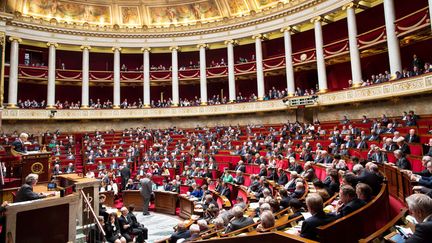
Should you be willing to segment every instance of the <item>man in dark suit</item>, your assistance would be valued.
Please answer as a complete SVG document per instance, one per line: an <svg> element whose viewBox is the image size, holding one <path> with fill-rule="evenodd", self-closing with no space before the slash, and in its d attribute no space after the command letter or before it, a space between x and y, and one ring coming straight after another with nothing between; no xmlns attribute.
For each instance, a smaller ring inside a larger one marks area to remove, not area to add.
<svg viewBox="0 0 432 243"><path fill-rule="evenodd" d="M244 183L244 179L243 172L239 170L237 170L236 173L236 177L234 179L234 183L238 185L243 185Z"/></svg>
<svg viewBox="0 0 432 243"><path fill-rule="evenodd" d="M29 174L25 179L25 184L23 184L17 192L15 202L22 202L26 201L35 200L43 198L45 198L47 195L41 193L37 193L33 192L33 188L37 183L38 179L38 175L36 174ZM48 195L52 195L54 194L50 194Z"/></svg>
<svg viewBox="0 0 432 243"><path fill-rule="evenodd" d="M410 162L406 159L405 154L400 150L395 150L394 153L394 155L396 159L395 165L399 168L405 170L411 170L411 166Z"/></svg>
<svg viewBox="0 0 432 243"><path fill-rule="evenodd" d="M24 133L21 133L18 139L13 142L12 145L12 149L13 149L17 152L22 153L26 153L26 150L24 145L28 138L28 134Z"/></svg>
<svg viewBox="0 0 432 243"><path fill-rule="evenodd" d="M381 188L381 185L384 179L384 178L380 173L377 165L376 164L372 164L369 169L370 169L370 171L366 169L357 177L357 180L368 185L372 188L374 195L378 194Z"/></svg>
<svg viewBox="0 0 432 243"><path fill-rule="evenodd" d="M152 182L150 179L151 175L147 174L145 178L140 181L142 186L141 187L140 192L143 198L144 203L143 208L143 215L150 215L148 211L148 209L152 193Z"/></svg>
<svg viewBox="0 0 432 243"><path fill-rule="evenodd" d="M241 207L237 206L236 206L232 209L232 213L234 217L234 219L228 224L227 229L225 233L227 233L243 228L252 224L254 224L254 222L252 218L243 216L243 210Z"/></svg>
<svg viewBox="0 0 432 243"><path fill-rule="evenodd" d="M126 162L124 162L121 169L120 173L122 180L122 189L124 190L128 180L129 180L131 176L131 172L129 167L128 166Z"/></svg>
<svg viewBox="0 0 432 243"><path fill-rule="evenodd" d="M231 192L230 188L228 183L224 182L222 183L223 187L222 190L220 194L224 196L229 200L230 200Z"/></svg>
<svg viewBox="0 0 432 243"><path fill-rule="evenodd" d="M240 160L235 168L235 171L242 171L244 173L246 172L246 168L243 161L241 160Z"/></svg>
<svg viewBox="0 0 432 243"><path fill-rule="evenodd" d="M420 138L417 134L416 136L416 130L414 129L410 129L408 135L406 135L405 140L408 143L418 143L420 142Z"/></svg>
<svg viewBox="0 0 432 243"><path fill-rule="evenodd" d="M169 240L170 243L175 243L180 239L184 239L189 238L191 234L189 230L188 230L183 222L179 222L177 226L176 230L171 236Z"/></svg>
<svg viewBox="0 0 432 243"><path fill-rule="evenodd" d="M340 218L346 216L367 204L365 202L357 198L357 195L355 190L352 186L348 185L342 185L340 188L339 195L340 199L337 206L336 207L336 212L335 217Z"/></svg>
<svg viewBox="0 0 432 243"><path fill-rule="evenodd" d="M289 167L289 171L294 171L298 173L296 174L299 174L303 172L303 169L301 165L296 162L295 158L290 158L289 160L290 164Z"/></svg>
<svg viewBox="0 0 432 243"><path fill-rule="evenodd" d="M310 193L306 199L306 203L308 211L313 215L307 219L303 221L301 229L300 236L306 238L313 240L318 240L318 234L317 227L328 224L335 219L327 214L323 211L323 202L322 197L315 193Z"/></svg>
<svg viewBox="0 0 432 243"><path fill-rule="evenodd" d="M131 236L132 235L136 235L136 242L140 243L144 242L144 238L143 231L144 230L139 227L134 227L134 223L129 214L128 208L124 207L122 208L121 209L121 215L118 219L120 228L120 231L123 237L129 242L133 240Z"/></svg>
<svg viewBox="0 0 432 243"><path fill-rule="evenodd" d="M279 173L279 177L277 182L278 184L283 186L288 182L288 178L285 172L282 168L280 168L278 169Z"/></svg>
<svg viewBox="0 0 432 243"><path fill-rule="evenodd" d="M407 205L411 214L416 220L418 222L415 227L415 233L404 242L408 243L413 243L432 242L432 199L426 195L422 194L414 194L406 198Z"/></svg>

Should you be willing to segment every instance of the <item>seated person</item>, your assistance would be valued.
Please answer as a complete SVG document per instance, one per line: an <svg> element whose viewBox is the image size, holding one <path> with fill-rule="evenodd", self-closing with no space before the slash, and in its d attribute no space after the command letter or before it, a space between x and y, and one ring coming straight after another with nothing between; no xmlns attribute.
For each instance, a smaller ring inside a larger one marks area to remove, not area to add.
<svg viewBox="0 0 432 243"><path fill-rule="evenodd" d="M236 177L233 179L235 184L239 185L243 185L244 183L244 181L243 172L239 170L237 170L236 173Z"/></svg>
<svg viewBox="0 0 432 243"><path fill-rule="evenodd" d="M322 197L315 193L310 193L306 199L306 205L308 209L312 216L307 219L303 221L301 229L300 236L306 238L313 240L318 240L318 234L317 227L327 224L334 220L334 217L326 214L323 210L323 202Z"/></svg>
<svg viewBox="0 0 432 243"><path fill-rule="evenodd" d="M342 185L339 192L339 197L340 199L336 207L336 211L335 215L338 219L339 218L346 216L353 212L362 207L366 204L365 202L358 198L355 190L352 186L348 185Z"/></svg>
<svg viewBox="0 0 432 243"><path fill-rule="evenodd" d="M74 173L75 171L74 165L71 163L69 163L67 167L64 169L64 173Z"/></svg>
<svg viewBox="0 0 432 243"><path fill-rule="evenodd" d="M194 241L198 238L200 237L200 228L198 224L192 224L189 228L190 234L191 235L182 242L190 242Z"/></svg>
<svg viewBox="0 0 432 243"><path fill-rule="evenodd" d="M415 233L404 242L409 243L432 242L432 199L424 194L414 194L406 198L406 200L409 210L410 214L416 219L417 223L415 226Z"/></svg>
<svg viewBox="0 0 432 243"><path fill-rule="evenodd" d="M170 236L169 241L171 243L175 243L180 239L185 239L190 237L191 236L191 232L187 229L185 223L183 222L179 222L176 228L176 231Z"/></svg>
<svg viewBox="0 0 432 243"><path fill-rule="evenodd" d="M367 184L363 183L358 183L356 186L356 193L358 198L363 201L367 203L371 201L373 196L373 192L371 187Z"/></svg>
<svg viewBox="0 0 432 243"><path fill-rule="evenodd" d="M252 224L254 224L254 222L252 218L243 216L243 209L240 207L236 206L231 210L234 217L234 218L228 225L225 233L227 233L243 228Z"/></svg>
<svg viewBox="0 0 432 243"><path fill-rule="evenodd" d="M257 226L257 231L259 232L263 232L270 228L275 226L275 218L272 212L270 211L265 211L261 213L260 218L261 223Z"/></svg>
<svg viewBox="0 0 432 243"><path fill-rule="evenodd" d="M46 195L42 193L37 193L33 192L33 187L37 184L38 180L38 175L36 174L29 174L25 179L25 184L23 184L17 192L15 202L22 202L26 201L35 200L43 198L44 198L48 195ZM50 195L54 195L54 193L50 193L52 194L47 194Z"/></svg>
<svg viewBox="0 0 432 243"><path fill-rule="evenodd" d="M126 239L122 236L120 232L120 228L117 216L118 215L114 212L109 215L109 218L107 223L106 221L105 228L106 238L109 243L126 243Z"/></svg>
<svg viewBox="0 0 432 243"><path fill-rule="evenodd" d="M144 242L144 235L143 228L138 225L134 225L134 223L128 210L126 207L122 207L121 210L121 215L118 219L121 234L127 241L128 242L132 241L133 239L131 235L133 235L137 236L135 240L135 242L140 243Z"/></svg>
<svg viewBox="0 0 432 243"><path fill-rule="evenodd" d="M289 203L289 207L290 207L293 213L288 218L288 220L301 216L304 211L305 213L305 209L303 207L303 203L299 200L295 198L293 199L291 199Z"/></svg>
<svg viewBox="0 0 432 243"><path fill-rule="evenodd" d="M88 237L88 243L101 243L106 242L105 236L104 236L102 232L96 224L90 228L90 231ZM98 220L101 225L104 226L104 217L102 216L98 216Z"/></svg>

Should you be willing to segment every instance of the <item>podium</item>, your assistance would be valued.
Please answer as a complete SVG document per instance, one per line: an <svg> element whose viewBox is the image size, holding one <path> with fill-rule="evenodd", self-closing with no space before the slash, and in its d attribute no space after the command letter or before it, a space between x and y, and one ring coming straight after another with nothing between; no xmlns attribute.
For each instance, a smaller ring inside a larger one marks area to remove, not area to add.
<svg viewBox="0 0 432 243"><path fill-rule="evenodd" d="M34 174L38 174L40 183L49 182L51 178L50 177L50 169L51 153L49 152L31 152L33 153L23 154L21 156L22 173L21 174L23 183L25 182L25 178L28 174L32 173Z"/></svg>
<svg viewBox="0 0 432 243"><path fill-rule="evenodd" d="M6 155L11 155L18 160L9 165L11 169L8 176L14 177L21 178L23 184L25 182L25 178L29 173L37 174L39 177L38 181L41 183L48 182L51 180L50 176L51 170L50 172L51 153L49 152L32 151L25 153L20 153L16 151L9 146L5 147Z"/></svg>

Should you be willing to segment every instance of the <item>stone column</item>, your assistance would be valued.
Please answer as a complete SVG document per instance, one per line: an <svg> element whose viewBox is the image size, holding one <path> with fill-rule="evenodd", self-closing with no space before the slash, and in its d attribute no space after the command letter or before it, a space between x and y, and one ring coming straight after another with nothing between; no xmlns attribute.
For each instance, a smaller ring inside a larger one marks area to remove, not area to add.
<svg viewBox="0 0 432 243"><path fill-rule="evenodd" d="M384 0L384 10L386 30L387 42L389 59L390 69L391 75L395 75L396 72L401 72L402 70L401 58L400 51L399 40L396 34L395 21L395 17L394 0Z"/></svg>
<svg viewBox="0 0 432 243"><path fill-rule="evenodd" d="M328 91L327 81L326 70L324 54L323 43L322 25L321 24L322 19L321 17L317 17L311 20L311 22L314 23L315 38L316 52L317 69L318 75L318 85L319 91L320 93L324 93Z"/></svg>
<svg viewBox="0 0 432 243"><path fill-rule="evenodd" d="M56 49L59 45L56 43L50 43L50 42L46 44L49 48L48 72L48 76L47 95L47 109L51 109L55 108L55 91L56 71Z"/></svg>
<svg viewBox="0 0 432 243"><path fill-rule="evenodd" d="M235 77L235 71L234 67L235 63L234 52L234 45L238 44L238 41L234 40L229 40L224 42L227 46L227 56L228 74L229 94L229 102L231 103L235 101L236 99ZM221 99L223 98L222 96Z"/></svg>
<svg viewBox="0 0 432 243"><path fill-rule="evenodd" d="M143 100L143 104L145 108L150 108L150 63L150 59L149 55L151 50L151 48L142 48L143 54Z"/></svg>
<svg viewBox="0 0 432 243"><path fill-rule="evenodd" d="M345 9L347 13L348 32L349 36L349 45L351 65L352 81L353 87L361 87L362 76L361 65L360 55L357 43L357 28L355 12L355 4L352 2L342 7L344 11Z"/></svg>
<svg viewBox="0 0 432 243"><path fill-rule="evenodd" d="M119 109L121 101L120 100L120 79L121 81L120 74L120 58L121 48L117 47L113 47L112 50L114 53L114 75L113 102L113 108L115 109Z"/></svg>
<svg viewBox="0 0 432 243"><path fill-rule="evenodd" d="M286 71L287 92L289 97L290 97L294 96L295 90L295 86L294 71L292 57L292 46L291 35L292 27L281 28L281 32L283 32L284 36L285 59Z"/></svg>
<svg viewBox="0 0 432 243"><path fill-rule="evenodd" d="M10 60L9 82L8 101L8 108L17 108L18 85L18 77L19 55L19 44L23 41L19 38L13 37L10 37L9 40L11 41Z"/></svg>
<svg viewBox="0 0 432 243"><path fill-rule="evenodd" d="M178 67L178 53L179 47L175 46L171 47L170 48L170 49L172 53L172 98L173 106L178 106L179 104L179 86Z"/></svg>
<svg viewBox="0 0 432 243"><path fill-rule="evenodd" d="M207 87L206 60L206 49L210 46L207 44L200 44L197 46L199 49L200 59L200 89L201 105L207 105L208 98L207 95ZM221 99L223 98L222 96Z"/></svg>
<svg viewBox="0 0 432 243"><path fill-rule="evenodd" d="M83 51L82 56L82 90L81 109L85 109L89 107L89 52L91 48L90 46L81 46L81 50Z"/></svg>
<svg viewBox="0 0 432 243"><path fill-rule="evenodd" d="M264 76L263 66L262 45L262 41L266 36L261 34L258 34L251 37L255 40L255 47L256 55L255 53L256 62L257 82L257 94L258 100L263 100L263 99L265 95Z"/></svg>

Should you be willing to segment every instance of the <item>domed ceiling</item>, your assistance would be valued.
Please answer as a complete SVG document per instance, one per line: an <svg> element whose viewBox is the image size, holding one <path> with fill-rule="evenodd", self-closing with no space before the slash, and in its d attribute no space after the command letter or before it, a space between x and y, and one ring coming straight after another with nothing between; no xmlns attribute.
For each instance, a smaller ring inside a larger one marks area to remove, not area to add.
<svg viewBox="0 0 432 243"><path fill-rule="evenodd" d="M50 19L54 18L59 21L63 21L81 23L86 23L94 25L113 25L137 27L143 26L152 27L159 27L200 24L242 17L267 11L276 8L282 9L298 6L313 0L7 0L5 12L14 13L18 12L24 16L30 16Z"/></svg>

